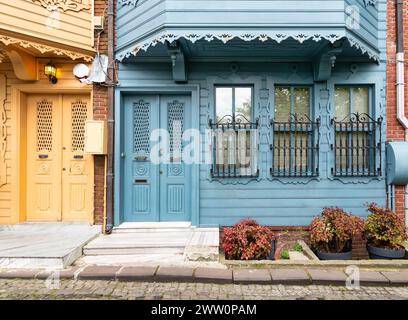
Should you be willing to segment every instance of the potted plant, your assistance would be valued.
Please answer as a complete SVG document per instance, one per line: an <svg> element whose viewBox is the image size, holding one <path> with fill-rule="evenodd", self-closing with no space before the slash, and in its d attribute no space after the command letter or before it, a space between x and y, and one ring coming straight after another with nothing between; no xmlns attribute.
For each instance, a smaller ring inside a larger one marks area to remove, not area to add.
<svg viewBox="0 0 408 320"><path fill-rule="evenodd" d="M312 222L310 226L310 237L311 245L319 259L324 260L350 260L352 257L352 240L353 236L363 232L364 225L364 221L360 218L347 213L343 209L335 207L337 208L324 208L321 217L316 217Z"/></svg>
<svg viewBox="0 0 408 320"><path fill-rule="evenodd" d="M224 228L223 236L221 240L226 259L235 260L258 260L267 259L272 249L272 242L273 234L270 228L261 226L254 220L243 220L232 227Z"/></svg>
<svg viewBox="0 0 408 320"><path fill-rule="evenodd" d="M407 240L407 230L402 219L398 217L396 213L392 212L390 209L378 207L374 202L367 207L370 214L365 222L364 231L365 238L367 239L367 249L371 259L403 259L405 255L405 249L403 245L404 241Z"/></svg>

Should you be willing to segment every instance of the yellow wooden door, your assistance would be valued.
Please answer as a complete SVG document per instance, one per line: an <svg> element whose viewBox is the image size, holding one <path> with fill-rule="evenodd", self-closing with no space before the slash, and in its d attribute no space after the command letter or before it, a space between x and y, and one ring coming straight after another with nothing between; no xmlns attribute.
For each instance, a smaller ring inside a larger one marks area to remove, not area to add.
<svg viewBox="0 0 408 320"><path fill-rule="evenodd" d="M62 150L63 155L62 182L62 219L65 221L87 221L92 222L93 218L93 189L94 185L93 166L93 159L91 155L84 155L85 144L85 121L92 118L92 110L89 96L85 95L65 95L63 98L63 145Z"/></svg>
<svg viewBox="0 0 408 320"><path fill-rule="evenodd" d="M30 95L27 99L27 221L93 221L93 190L94 186L93 163L92 156L84 154L85 128L85 121L92 118L92 109L89 95Z"/></svg>
<svg viewBox="0 0 408 320"><path fill-rule="evenodd" d="M57 221L61 219L61 167L62 163L61 154L61 98L59 95L31 95L27 97L27 207L27 221Z"/></svg>

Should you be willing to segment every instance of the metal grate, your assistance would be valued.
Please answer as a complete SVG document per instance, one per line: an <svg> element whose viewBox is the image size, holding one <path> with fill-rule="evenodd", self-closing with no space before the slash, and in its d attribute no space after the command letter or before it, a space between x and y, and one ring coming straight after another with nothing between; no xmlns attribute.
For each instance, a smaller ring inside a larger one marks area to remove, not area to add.
<svg viewBox="0 0 408 320"><path fill-rule="evenodd" d="M88 109L87 103L81 100L76 101L71 103L71 124L72 134L71 149L73 152L78 151L83 151L85 147L85 125L87 118L87 107Z"/></svg>
<svg viewBox="0 0 408 320"><path fill-rule="evenodd" d="M331 122L334 127L335 133L335 143L331 146L334 151L335 165L332 169L333 176L374 176L381 175L381 165L382 159L381 144L381 135L382 117L375 120L365 113L352 113L342 120L338 122L335 117Z"/></svg>
<svg viewBox="0 0 408 320"><path fill-rule="evenodd" d="M273 159L271 171L271 176L286 177L314 177L319 175L319 137L320 119L313 121L306 115L300 116L296 114L291 114L287 122L279 122L272 120L271 122L273 130L273 144L270 146L273 154Z"/></svg>
<svg viewBox="0 0 408 320"><path fill-rule="evenodd" d="M170 150L171 161L176 161L180 160L182 155L183 149L182 137L184 128L184 104L177 101L177 100L168 104L168 119L170 146Z"/></svg>
<svg viewBox="0 0 408 320"><path fill-rule="evenodd" d="M133 148L134 153L140 155L144 156L148 156L150 152L150 103L148 103L143 100L139 100L133 104L133 130L134 128L133 137Z"/></svg>
<svg viewBox="0 0 408 320"><path fill-rule="evenodd" d="M235 177L259 177L259 172L257 164L258 150L258 121L252 123L242 115L232 116L225 116L216 123L209 122L210 127L213 131L213 162L211 172L212 177L224 178Z"/></svg>
<svg viewBox="0 0 408 320"><path fill-rule="evenodd" d="M53 103L45 99L44 100L37 102L37 152L46 150L51 152L53 147Z"/></svg>

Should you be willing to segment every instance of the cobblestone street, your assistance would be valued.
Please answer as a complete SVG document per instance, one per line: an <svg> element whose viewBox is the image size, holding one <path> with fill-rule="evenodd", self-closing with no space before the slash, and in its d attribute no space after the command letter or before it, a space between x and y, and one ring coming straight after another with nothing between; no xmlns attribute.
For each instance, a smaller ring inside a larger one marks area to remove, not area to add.
<svg viewBox="0 0 408 320"><path fill-rule="evenodd" d="M0 299L13 299L36 300L40 299L55 300L84 299L121 299L144 299L153 300L179 299L184 300L207 299L211 300L228 299L248 300L275 299L317 299L322 300L339 299L346 300L351 299L355 300L390 299L408 299L408 287L362 287L358 289L350 290L345 287L335 286L319 286L315 285L305 286L261 285L237 285L229 284L225 285L194 283L159 283L137 282L97 281L81 281L65 280L58 283L52 283L41 280L13 280L0 280Z"/></svg>

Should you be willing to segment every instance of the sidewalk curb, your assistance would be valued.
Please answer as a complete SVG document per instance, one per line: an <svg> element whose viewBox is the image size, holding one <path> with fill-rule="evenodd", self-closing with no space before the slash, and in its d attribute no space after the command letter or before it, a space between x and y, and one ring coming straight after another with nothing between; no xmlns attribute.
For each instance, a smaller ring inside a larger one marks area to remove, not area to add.
<svg viewBox="0 0 408 320"><path fill-rule="evenodd" d="M88 266L85 268L72 268L58 271L61 276L64 280L73 280L77 281L90 280L97 280L127 282L168 282L228 284L253 284L276 285L321 285L344 286L346 285L347 274L342 270L335 271L321 268L301 268L283 269L279 268L259 269L221 269L174 267L152 267L148 268L144 267L95 266ZM408 271L371 271L363 270L361 274L360 284L363 286L408 286ZM43 280L47 278L45 270L24 270L0 270L0 279L9 280L13 279L36 280Z"/></svg>

